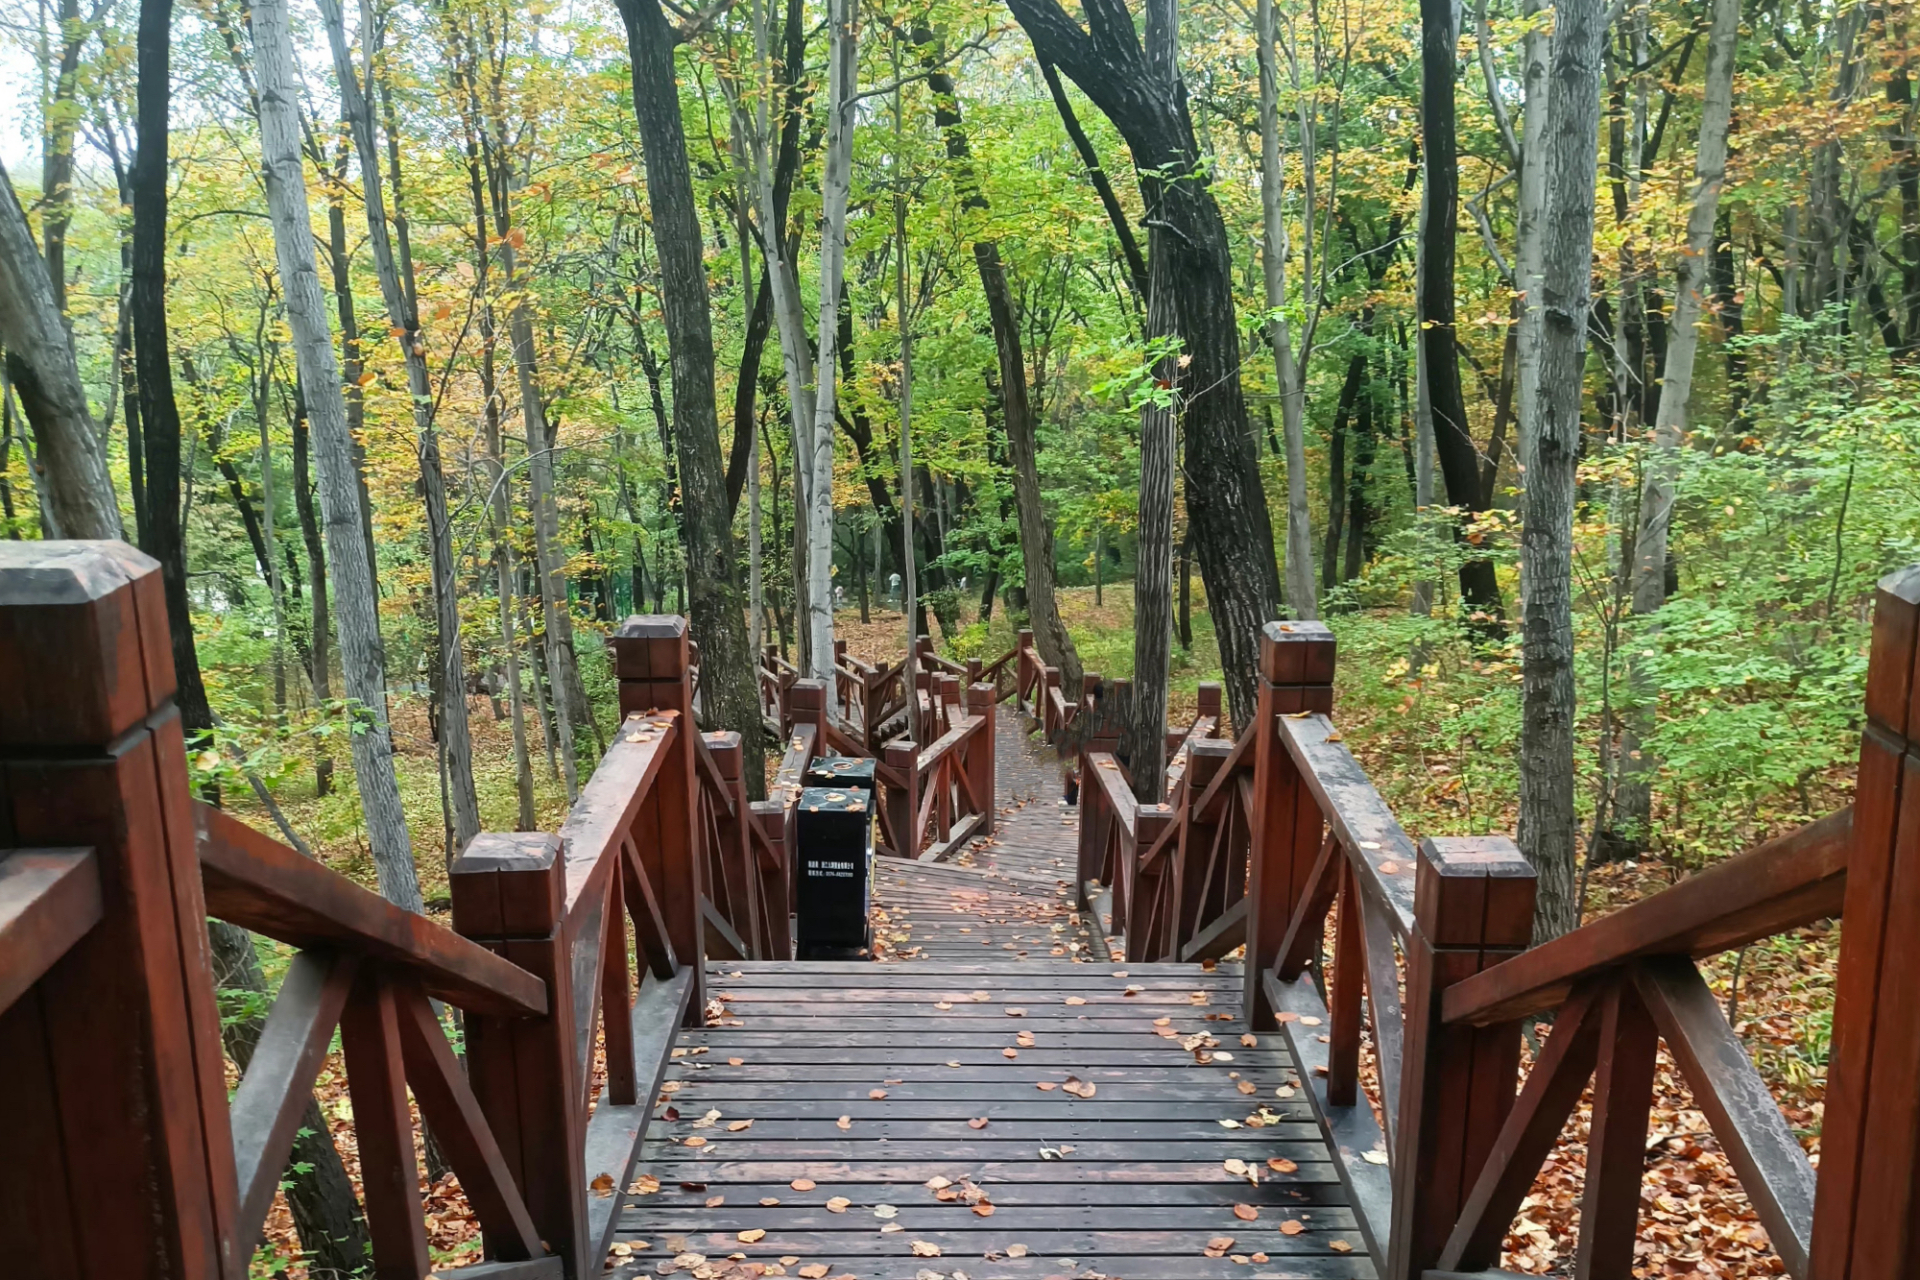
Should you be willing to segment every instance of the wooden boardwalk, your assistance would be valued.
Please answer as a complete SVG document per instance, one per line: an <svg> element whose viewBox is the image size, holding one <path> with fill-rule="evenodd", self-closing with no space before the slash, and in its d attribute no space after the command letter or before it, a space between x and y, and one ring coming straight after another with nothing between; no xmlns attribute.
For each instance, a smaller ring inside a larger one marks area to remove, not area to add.
<svg viewBox="0 0 1920 1280"><path fill-rule="evenodd" d="M1280 1036L1249 1037L1238 1017L1238 966L1106 963L1073 905L1075 814L1058 806L1058 771L1010 726L1000 731L998 834L942 865L885 861L875 883L889 963L745 963L712 965L713 1026L683 1031L618 1222L617 1275L690 1273L697 1280L769 1275L887 1280L978 1280L1006 1276L1183 1280L1188 1277L1370 1277L1374 1271Z"/></svg>

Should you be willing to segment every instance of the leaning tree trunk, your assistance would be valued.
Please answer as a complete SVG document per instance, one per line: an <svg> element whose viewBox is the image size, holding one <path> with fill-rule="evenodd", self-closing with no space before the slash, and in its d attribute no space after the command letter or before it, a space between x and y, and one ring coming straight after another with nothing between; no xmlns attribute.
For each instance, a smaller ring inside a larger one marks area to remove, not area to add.
<svg viewBox="0 0 1920 1280"><path fill-rule="evenodd" d="M1185 480L1190 526L1220 649L1224 677L1235 724L1248 724L1256 703L1259 630L1279 613L1280 593L1272 530L1242 393L1233 259L1227 231L1187 114L1172 38L1171 0L1157 0L1148 22L1166 33L1143 49L1124 0L1086 0L1083 6L1091 34L1055 0L1008 0L1009 7L1032 40L1037 54L1064 71L1116 126L1130 147L1138 172L1155 176L1147 185L1153 279L1169 281L1170 331L1180 339L1182 368Z"/></svg>
<svg viewBox="0 0 1920 1280"><path fill-rule="evenodd" d="M1449 502L1469 514L1483 509L1479 454L1471 435L1459 368L1454 287L1458 212L1458 160L1455 111L1455 78L1457 43L1455 0L1421 0L1422 28L1421 131L1424 167L1423 241L1418 283L1419 335L1433 424L1434 444ZM1503 608L1492 560L1477 557L1461 564L1459 575L1463 610L1483 626L1495 624Z"/></svg>
<svg viewBox="0 0 1920 1280"><path fill-rule="evenodd" d="M472 749L465 694L466 686L455 566L444 472L434 419L435 403L425 358L425 343L411 286L411 265L403 238L401 255L396 258L385 206L383 180L370 109L346 44L344 21L338 0L321 0L320 7L328 32L343 109L358 152L369 240L391 328L402 347L417 437L417 463L421 477L432 562L434 607L439 663L438 684L443 690L439 735L444 754L455 848L447 851L449 858L480 832L477 796L472 774Z"/></svg>
<svg viewBox="0 0 1920 1280"><path fill-rule="evenodd" d="M1703 104L1695 169L1696 189L1688 220L1686 245L1675 263L1674 303L1650 460L1640 498L1640 522L1633 555L1631 606L1636 618L1653 614L1665 603L1668 550L1680 444L1686 428L1699 330L1707 294L1719 197L1725 181L1736 48L1740 18L1738 0L1713 0ZM1643 840L1651 813L1651 778L1655 764L1639 742L1651 723L1650 692L1643 668L1633 663L1628 676L1639 703L1621 745L1621 777L1614 808L1615 821L1628 844Z"/></svg>
<svg viewBox="0 0 1920 1280"><path fill-rule="evenodd" d="M316 267L297 112L298 92L285 0L258 0L250 14L260 86L263 165L282 290L318 465L328 553L335 579L334 607L346 695L356 703L354 732L349 735L368 838L381 892L390 901L418 913L423 905L394 763L377 614L377 596L364 535L345 401Z"/></svg>
<svg viewBox="0 0 1920 1280"><path fill-rule="evenodd" d="M309 464L311 435L303 387L296 386L292 455L296 508L307 554L311 610L311 649L310 678L315 702L323 713L332 696L331 683L330 620L329 591L320 520L316 511ZM316 742L315 786L317 795L326 796L332 791L334 760L324 740Z"/></svg>
<svg viewBox="0 0 1920 1280"><path fill-rule="evenodd" d="M122 537L120 514L61 311L29 227L5 170L0 168L0 343L5 349L7 370L38 443L38 453L46 488L46 506L56 527L44 531L46 537L113 539Z"/></svg>
<svg viewBox="0 0 1920 1280"><path fill-rule="evenodd" d="M1013 484L1030 621L1036 644L1045 662L1060 669L1066 695L1077 698L1084 673L1077 649L1060 616L1057 599L1053 530L1043 502L1037 465L1037 433L1016 307L997 242L983 240L973 243L973 256L988 310L998 361L1002 420L1013 464ZM989 206L975 179L969 142L962 126L954 82L936 63L932 32L923 26L913 32L924 66L932 67L927 82L934 95L935 124L943 131L947 155L954 166L966 209L985 211ZM991 591L983 598L982 617L990 607Z"/></svg>
<svg viewBox="0 0 1920 1280"><path fill-rule="evenodd" d="M1542 275L1536 397L1522 419L1526 458L1521 555L1523 679L1521 717L1519 845L1539 875L1533 939L1540 943L1568 932L1578 921L1575 881L1574 750L1575 685L1572 601L1573 513L1576 469L1581 445L1581 407L1591 280L1600 61L1605 32L1604 0L1559 0L1551 43L1547 131L1527 138L1528 153L1543 152L1543 202L1540 225Z"/></svg>
<svg viewBox="0 0 1920 1280"><path fill-rule="evenodd" d="M1286 600L1296 618L1311 620L1319 616L1311 559L1311 527L1305 453L1305 381L1293 351L1290 327L1282 309L1286 302L1286 261L1290 251L1283 202L1285 188L1278 103L1277 32L1273 0L1258 0L1256 33L1260 82L1260 125L1262 146L1263 280L1268 317L1268 338L1272 349L1282 410L1283 442L1287 481L1287 515L1285 553Z"/></svg>
<svg viewBox="0 0 1920 1280"><path fill-rule="evenodd" d="M1172 586L1173 508L1178 398L1186 389L1180 357L1163 355L1152 373L1166 397L1152 397L1141 411L1136 566L1134 593L1134 654L1133 699L1126 727L1126 747L1135 797L1143 804L1160 804L1165 798L1167 718L1173 614ZM1149 260L1150 283L1146 333L1149 343L1173 333L1175 282L1169 278L1170 257L1157 235L1150 237Z"/></svg>
<svg viewBox="0 0 1920 1280"><path fill-rule="evenodd" d="M661 273L661 293L673 374L675 451L681 483L691 630L701 649L703 710L710 727L738 731L745 752L744 773L750 796L763 795L762 735L754 655L751 651L730 519L714 392L715 361L702 236L689 169L674 68L672 31L656 0L618 0L629 38L635 105L645 156L649 203Z"/></svg>
<svg viewBox="0 0 1920 1280"><path fill-rule="evenodd" d="M147 445L150 542L144 549L160 562L177 686L175 698L190 743L212 730L213 718L197 658L187 590L181 499L181 423L173 392L166 312L165 256L167 236L171 0L141 0L137 33L136 154L129 181L132 194L132 324L139 407ZM36 262L35 271L44 285L45 278Z"/></svg>

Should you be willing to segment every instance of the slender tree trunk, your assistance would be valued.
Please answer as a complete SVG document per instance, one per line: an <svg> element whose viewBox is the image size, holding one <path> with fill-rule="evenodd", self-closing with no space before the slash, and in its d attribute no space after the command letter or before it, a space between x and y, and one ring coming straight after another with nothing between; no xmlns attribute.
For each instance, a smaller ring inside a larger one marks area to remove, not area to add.
<svg viewBox="0 0 1920 1280"><path fill-rule="evenodd" d="M331 673L329 589L320 520L314 502L314 488L310 473L310 429L303 385L296 382L296 408L293 424L292 460L296 507L307 555L311 607L310 638L310 678L316 705L322 708L331 700ZM331 794L335 763L323 739L316 742L315 785L318 796Z"/></svg>
<svg viewBox="0 0 1920 1280"><path fill-rule="evenodd" d="M1453 0L1421 0L1422 28L1421 132L1424 164L1422 250L1418 283L1419 341L1423 355L1436 451L1450 504L1472 514L1481 508L1479 456L1471 435L1458 364L1454 284L1458 213L1458 156L1455 131L1455 72L1458 44ZM1463 563L1459 572L1463 608L1471 621L1492 626L1503 610L1492 561L1478 558Z"/></svg>
<svg viewBox="0 0 1920 1280"><path fill-rule="evenodd" d="M177 684L175 697L190 744L212 729L213 717L197 659L187 589L181 482L181 424L173 392L167 328L165 265L167 234L171 0L141 0L137 32L137 151L130 178L133 227L132 277L133 331L139 405L148 443L151 544L142 548L160 562ZM32 276L44 286L47 279L36 261ZM0 199L0 204L18 209L16 200Z"/></svg>
<svg viewBox="0 0 1920 1280"><path fill-rule="evenodd" d="M1534 931L1535 941L1546 941L1576 926L1574 776L1575 685L1572 610L1573 515L1576 468L1580 451L1582 388L1591 280L1600 62L1606 27L1604 0L1559 0L1551 43L1547 130L1527 139L1529 153L1544 154L1544 201L1539 222L1541 263L1537 396L1528 415L1521 556L1523 677L1521 723L1519 844L1540 877Z"/></svg>
<svg viewBox="0 0 1920 1280"><path fill-rule="evenodd" d="M631 56L635 107L645 153L648 194L660 264L662 301L673 373L675 449L682 491L691 631L701 648L703 712L710 727L738 731L745 751L744 770L748 793L758 799L765 791L755 657L750 648L719 440L714 388L715 363L702 238L688 164L668 20L655 0L619 0Z"/></svg>
<svg viewBox="0 0 1920 1280"><path fill-rule="evenodd" d="M1276 380L1281 400L1287 491L1285 574L1287 603L1296 618L1311 620L1320 616L1311 563L1311 533L1305 448L1305 392L1303 375L1296 362L1289 324L1282 310L1286 303L1286 261L1290 251L1284 209L1285 185L1278 100L1277 33L1274 0L1259 0L1255 19L1260 81L1260 122L1262 149L1263 281L1268 314L1267 337L1275 360Z"/></svg>
<svg viewBox="0 0 1920 1280"><path fill-rule="evenodd" d="M356 701L354 733L350 734L358 789L381 892L388 900L415 912L423 906L394 764L377 616L377 595L366 551L343 394L313 253L313 237L301 154L293 50L285 0L258 0L249 13L260 85L263 164L282 288L319 468L329 557L335 577L335 603L347 696Z"/></svg>
<svg viewBox="0 0 1920 1280"><path fill-rule="evenodd" d="M1725 180L1739 16L1738 0L1713 0L1703 104L1695 168L1696 188L1688 219L1686 248L1675 263L1675 301L1651 453L1640 497L1638 534L1634 544L1631 589L1632 613L1639 618L1653 614L1665 603L1669 538L1681 443L1685 432L1700 325L1703 319L1720 194ZM1655 765L1640 743L1651 723L1650 690L1643 668L1630 663L1627 677L1638 698L1621 750L1621 781L1614 811L1627 841L1643 840L1651 812L1651 778Z"/></svg>
<svg viewBox="0 0 1920 1280"><path fill-rule="evenodd" d="M7 371L37 440L46 486L46 507L54 521L46 537L119 539L122 535L120 515L61 310L8 175L0 168L0 343L5 349Z"/></svg>
<svg viewBox="0 0 1920 1280"><path fill-rule="evenodd" d="M1062 123L1081 158L1083 165L1108 217L1127 266L1126 279L1139 306L1145 307L1149 285L1149 272L1135 235L1091 140L1080 123L1056 69L1050 61L1041 58L1040 66Z"/></svg>

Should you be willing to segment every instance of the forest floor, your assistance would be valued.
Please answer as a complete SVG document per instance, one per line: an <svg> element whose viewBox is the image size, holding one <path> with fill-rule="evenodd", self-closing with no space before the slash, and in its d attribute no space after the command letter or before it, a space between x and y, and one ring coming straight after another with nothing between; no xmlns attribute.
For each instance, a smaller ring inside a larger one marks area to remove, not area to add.
<svg viewBox="0 0 1920 1280"><path fill-rule="evenodd" d="M1347 742L1412 835L1514 830L1511 748L1490 719L1487 734L1440 735L1478 701L1511 701L1516 670L1468 652L1438 655L1412 676L1388 658L1392 620L1350 614L1333 622L1342 644L1335 709ZM1642 1202L1642 1239L1635 1273L1647 1276L1770 1276L1782 1271L1721 1149L1663 1048L1657 1078ZM1816 1164L1839 937L1838 925L1820 925L1707 962L1703 969ZM1814 778L1808 794L1742 802L1736 815L1715 828L1710 809L1721 797L1692 797L1686 816L1697 838L1659 847L1641 861L1593 867L1586 883L1588 920L1656 892L1716 856L1726 856L1850 800L1848 777ZM1570 1267L1577 1234L1589 1106L1584 1100L1526 1202L1502 1266L1539 1275ZM447 922L448 904L437 770L422 697L402 694L391 704L400 778L428 913ZM349 761L340 750L333 794L315 796L311 769L290 770L275 791L289 820L328 865L371 887L374 881ZM1131 675L1132 593L1128 583L1064 592L1060 604L1087 669L1113 676ZM515 811L511 730L483 697L470 700L476 779L485 826L511 830ZM478 1229L452 1176L429 1188L423 1174L434 1263L444 1268L480 1259ZM1196 579L1191 652L1174 646L1173 721L1192 717L1197 683L1218 678L1217 648ZM872 658L899 652L906 632L900 614L875 601L864 624L854 608L841 613L837 626L855 654ZM1003 610L983 624L969 611L941 647L949 656L996 658L1014 644L1013 627ZM315 1087L351 1177L359 1178L344 1070L336 1052ZM307 1276L283 1199L278 1199L253 1268L255 1276ZM565 813L565 791L541 754L535 757L536 807L542 829L556 830ZM276 983L290 952L262 943L269 980ZM235 796L234 808L265 831L273 827L249 796ZM591 748L580 759L583 774L591 768Z"/></svg>

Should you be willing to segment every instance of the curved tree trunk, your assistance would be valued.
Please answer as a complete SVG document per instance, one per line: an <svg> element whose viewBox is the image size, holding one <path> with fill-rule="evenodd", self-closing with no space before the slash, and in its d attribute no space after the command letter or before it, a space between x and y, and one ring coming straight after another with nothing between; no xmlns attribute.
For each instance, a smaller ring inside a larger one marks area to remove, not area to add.
<svg viewBox="0 0 1920 1280"><path fill-rule="evenodd" d="M46 506L57 527L44 531L47 537L114 539L122 537L120 514L58 302L24 214L4 169L0 169L0 344L5 347L7 370L38 443L38 454L47 485Z"/></svg>
<svg viewBox="0 0 1920 1280"><path fill-rule="evenodd" d="M673 377L673 427L683 502L683 520L688 558L687 588L692 636L701 648L703 710L710 728L738 731L745 752L744 773L750 796L763 795L762 735L757 680L731 527L714 392L715 361L702 237L687 158L678 87L674 75L672 30L657 0L617 0L627 29L636 111L644 148L649 202L661 272L661 292Z"/></svg>

